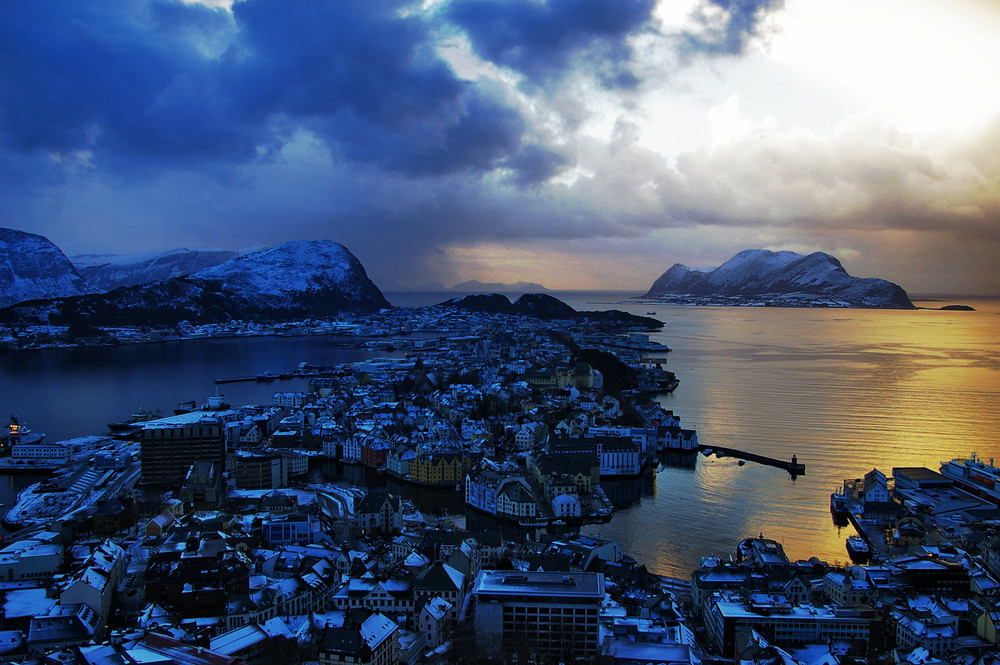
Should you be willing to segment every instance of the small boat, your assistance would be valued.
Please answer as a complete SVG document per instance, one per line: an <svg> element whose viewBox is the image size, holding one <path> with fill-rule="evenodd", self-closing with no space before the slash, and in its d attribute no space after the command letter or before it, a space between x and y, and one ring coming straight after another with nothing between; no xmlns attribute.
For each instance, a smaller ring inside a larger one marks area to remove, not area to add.
<svg viewBox="0 0 1000 665"><path fill-rule="evenodd" d="M738 462L738 466L745 466L746 462L745 460L739 460Z"/></svg>
<svg viewBox="0 0 1000 665"><path fill-rule="evenodd" d="M871 558L871 551L868 545L860 535L851 535L846 540L846 547L852 561L859 563L867 563Z"/></svg>
<svg viewBox="0 0 1000 665"><path fill-rule="evenodd" d="M656 315L656 311L649 311L645 314L650 315Z"/></svg>

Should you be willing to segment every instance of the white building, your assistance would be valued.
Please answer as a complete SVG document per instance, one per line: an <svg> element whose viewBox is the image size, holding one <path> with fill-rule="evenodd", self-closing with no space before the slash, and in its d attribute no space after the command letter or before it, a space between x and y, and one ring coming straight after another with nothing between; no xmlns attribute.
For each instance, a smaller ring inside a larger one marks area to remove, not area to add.
<svg viewBox="0 0 1000 665"><path fill-rule="evenodd" d="M518 450L529 450L537 444L541 443L547 437L547 428L544 424L537 422L529 422L522 425L515 435L515 445Z"/></svg>
<svg viewBox="0 0 1000 665"><path fill-rule="evenodd" d="M887 486L887 478L882 472L876 469L873 469L864 476L864 502L867 503L871 502L886 503L891 501Z"/></svg>
<svg viewBox="0 0 1000 665"><path fill-rule="evenodd" d="M360 462L361 456L361 451L362 437L358 436L352 436L344 440L343 443L342 457L341 461L348 463L356 463Z"/></svg>
<svg viewBox="0 0 1000 665"><path fill-rule="evenodd" d="M124 550L108 539L94 550L82 571L65 585L59 596L60 604L67 605L81 603L86 605L101 617L102 625L109 619L114 591L124 572L126 565L126 559Z"/></svg>
<svg viewBox="0 0 1000 665"><path fill-rule="evenodd" d="M427 648L434 649L445 643L450 638L450 621L449 617L452 606L449 602L439 597L428 599L421 609L417 618L417 630L424 635Z"/></svg>
<svg viewBox="0 0 1000 665"><path fill-rule="evenodd" d="M466 504L488 514L515 517L535 517L537 505L527 482L516 469L502 470L497 467L485 466L466 477Z"/></svg>
<svg viewBox="0 0 1000 665"><path fill-rule="evenodd" d="M601 464L600 471L600 476L637 476L641 471L640 448L630 439L615 437L600 437L597 441L597 449Z"/></svg>
<svg viewBox="0 0 1000 665"><path fill-rule="evenodd" d="M526 487L526 483L523 478L519 478L517 482L513 481L505 483L497 494L497 514L521 518L532 518L536 516L538 507L535 498Z"/></svg>
<svg viewBox="0 0 1000 665"><path fill-rule="evenodd" d="M11 542L0 550L0 581L11 581L49 579L56 573L63 560L64 550L62 545L51 541L47 536L57 536L53 533L41 533L35 538Z"/></svg>
<svg viewBox="0 0 1000 665"><path fill-rule="evenodd" d="M559 518L576 518L581 516L581 505L578 497L570 494L561 494L554 497L551 501L551 505L554 515Z"/></svg>
<svg viewBox="0 0 1000 665"><path fill-rule="evenodd" d="M69 462L72 451L72 442L64 441L47 443L42 441L29 442L25 441L12 446L12 459L17 460L22 460L40 464L62 465Z"/></svg>

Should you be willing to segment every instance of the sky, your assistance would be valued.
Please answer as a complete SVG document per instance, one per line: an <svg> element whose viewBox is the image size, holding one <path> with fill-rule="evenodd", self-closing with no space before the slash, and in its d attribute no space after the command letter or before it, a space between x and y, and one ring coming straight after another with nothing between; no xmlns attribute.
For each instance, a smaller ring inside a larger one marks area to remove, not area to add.
<svg viewBox="0 0 1000 665"><path fill-rule="evenodd" d="M532 281L556 289L645 289L672 264L715 267L745 248L831 253L855 276L889 278L911 293L1000 294L1000 54L1000 2L985 0L371 0L7 0L0 5L0 225L46 236L68 254L145 252L179 247L245 249L295 240L331 239L348 246L383 290L429 283Z"/></svg>

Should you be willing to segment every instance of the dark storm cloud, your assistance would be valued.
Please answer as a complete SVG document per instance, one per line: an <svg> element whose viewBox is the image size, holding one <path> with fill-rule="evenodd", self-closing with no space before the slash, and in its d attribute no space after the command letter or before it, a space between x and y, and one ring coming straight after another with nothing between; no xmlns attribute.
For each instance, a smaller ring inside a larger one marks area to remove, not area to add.
<svg viewBox="0 0 1000 665"><path fill-rule="evenodd" d="M514 174L512 179L515 185L521 188L529 187L544 182L557 173L567 162L566 157L544 147L534 144L523 145L521 150L504 161L503 166L513 170Z"/></svg>
<svg viewBox="0 0 1000 665"><path fill-rule="evenodd" d="M643 28L648 22L656 0L452 0L444 13L453 22L465 30L475 51L481 58L518 71L525 75L530 83L545 87L562 79L575 65L574 60L581 60L590 64L593 71L607 87L634 87L639 81L627 66L631 53L625 39Z"/></svg>
<svg viewBox="0 0 1000 665"><path fill-rule="evenodd" d="M25 152L38 149L54 153L85 152L94 165L126 172L136 168L215 163L243 164L275 155L298 129L310 129L327 142L335 154L412 175L487 170L520 147L524 124L519 114L486 89L460 80L432 49L429 28L418 14L405 14L402 2L316 2L312 0L246 0L234 4L232 12L170 1L40 0L7 6L0 17L0 144Z"/></svg>
<svg viewBox="0 0 1000 665"><path fill-rule="evenodd" d="M702 0L701 6L691 15L700 28L696 31L688 31L681 34L681 54L689 57L696 54L719 55L739 55L744 52L748 43L752 38L760 36L762 22L770 12L782 9L785 0Z"/></svg>
<svg viewBox="0 0 1000 665"><path fill-rule="evenodd" d="M7 3L0 17L0 133L2 143L25 152L38 148L59 152L102 147L165 159L246 156L252 143L224 120L229 110L217 99L206 61L186 35L180 15L161 5L144 2L76 2L72 0L40 0L36 2ZM186 21L211 30L223 29L226 21L224 14L199 6L185 7Z"/></svg>

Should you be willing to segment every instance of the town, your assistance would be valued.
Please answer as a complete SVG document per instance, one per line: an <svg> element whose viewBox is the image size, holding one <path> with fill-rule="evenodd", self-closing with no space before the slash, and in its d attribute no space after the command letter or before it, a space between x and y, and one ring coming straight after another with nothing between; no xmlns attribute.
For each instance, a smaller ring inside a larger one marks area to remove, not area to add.
<svg viewBox="0 0 1000 665"><path fill-rule="evenodd" d="M13 418L0 445L0 473L48 473L2 510L10 534L0 545L0 656L7 661L49 663L409 663L733 663L820 665L871 663L988 665L996 662L1000 608L1000 469L977 458L946 463L941 473L924 468L862 469L831 496L831 518L857 528L848 546L853 565L788 560L780 543L762 533L733 544L730 558L706 557L688 580L654 575L615 541L580 533L581 526L613 520L615 508L601 481L643 478L668 455L711 453L655 396L678 388L679 378L664 368L668 352L633 321L548 319L442 308L388 310L352 320L308 324L310 334L338 333L386 354L349 365L321 366L306 360L286 373L218 379L277 382L269 404L230 405L218 391L202 404L179 404L173 415L139 413L110 432L50 443ZM236 334L259 327L186 327L187 337ZM348 470L338 482L316 482L310 471L328 463ZM283 376L308 378L309 390L285 392L278 387ZM755 459L794 474L806 470L798 461ZM155 341L148 332L116 331L120 341ZM419 499L391 491L398 486L425 490ZM33 343L46 343L40 331L30 331ZM365 482L375 474L393 484Z"/></svg>

